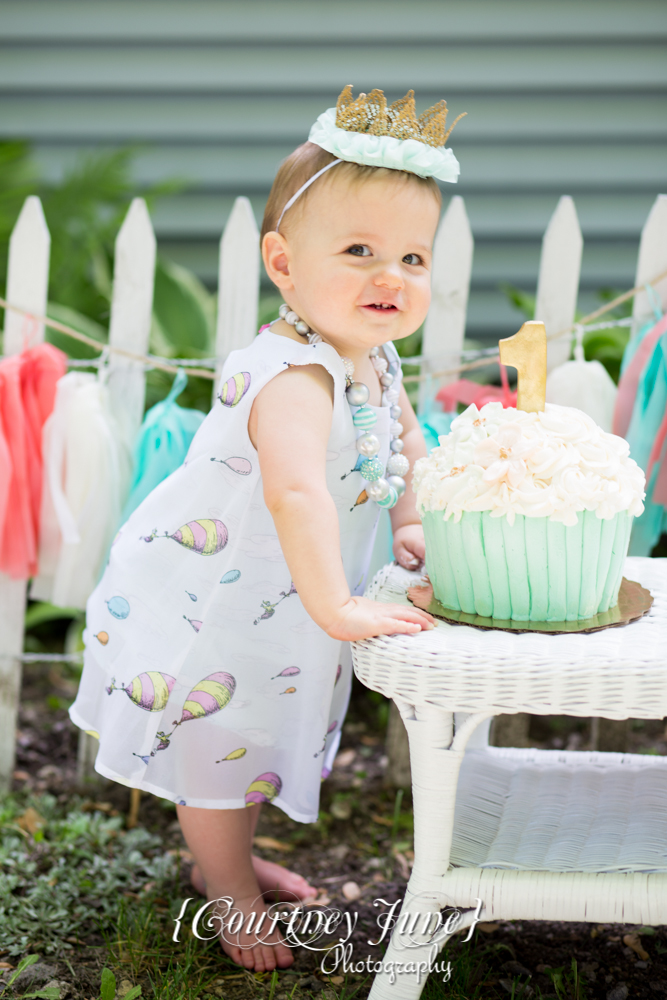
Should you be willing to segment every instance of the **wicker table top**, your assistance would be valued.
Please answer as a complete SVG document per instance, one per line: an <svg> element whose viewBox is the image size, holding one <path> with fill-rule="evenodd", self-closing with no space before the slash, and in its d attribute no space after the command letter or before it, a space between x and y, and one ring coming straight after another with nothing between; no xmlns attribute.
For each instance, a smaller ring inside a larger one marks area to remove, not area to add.
<svg viewBox="0 0 667 1000"><path fill-rule="evenodd" d="M436 629L413 636L383 636L351 644L355 673L364 684L390 698L397 697L411 704L433 704L449 712L558 714L612 718L662 718L667 716L667 559L628 558L623 575L649 589L655 600L646 617L624 626L588 634L550 635L488 631L438 621ZM408 603L406 589L420 582L420 575L390 564L378 573L365 594L383 602Z"/></svg>

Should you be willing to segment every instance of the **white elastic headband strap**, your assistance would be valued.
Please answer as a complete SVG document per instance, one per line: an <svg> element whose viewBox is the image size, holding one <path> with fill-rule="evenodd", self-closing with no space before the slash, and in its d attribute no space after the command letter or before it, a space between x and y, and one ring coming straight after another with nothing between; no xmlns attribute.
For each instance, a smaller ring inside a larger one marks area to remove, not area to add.
<svg viewBox="0 0 667 1000"><path fill-rule="evenodd" d="M321 169L299 188L295 194L291 197L284 207L281 213L275 228L275 232L279 232L279 227L285 214L293 205L300 196L307 190L310 185L329 169L343 160L336 159L331 162Z"/></svg>

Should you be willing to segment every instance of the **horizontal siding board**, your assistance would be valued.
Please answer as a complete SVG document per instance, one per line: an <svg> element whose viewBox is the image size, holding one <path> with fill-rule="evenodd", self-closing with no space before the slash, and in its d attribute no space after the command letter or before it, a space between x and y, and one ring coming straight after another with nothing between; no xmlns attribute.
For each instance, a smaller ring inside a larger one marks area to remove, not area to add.
<svg viewBox="0 0 667 1000"><path fill-rule="evenodd" d="M536 92L586 90L623 91L667 86L667 61L663 44L653 43L580 45L575 51L570 45L552 43L527 46L508 45L488 47L471 44L398 45L346 47L322 44L304 49L287 44L261 49L254 45L177 45L120 47L116 45L39 47L28 45L3 46L0 50L0 90L30 92L63 89L121 93L131 91L222 91L231 95L239 93L317 93L331 102L344 84L352 80L359 89L367 90L377 85L397 94L410 88L440 89L446 96L451 88L473 92L493 90Z"/></svg>
<svg viewBox="0 0 667 1000"><path fill-rule="evenodd" d="M35 139L49 139L64 142L100 141L120 144L141 141L182 143L199 142L215 143L263 140L302 143L324 104L319 97L261 97L236 96L232 102L225 97L201 95L164 95L102 96L60 94L16 95L7 93L0 104L0 130L4 135L23 134ZM551 143L576 140L626 142L638 139L651 140L667 138L667 93L648 93L639 98L625 94L615 95L613 102L606 94L508 95L458 93L451 115L465 109L469 116L458 125L451 142L457 146L473 142L542 140ZM420 105L427 106L439 100L441 91L420 91Z"/></svg>
<svg viewBox="0 0 667 1000"><path fill-rule="evenodd" d="M159 40L218 41L243 40L249 36L273 42L318 42L324 37L346 43L370 36L381 42L396 40L462 40L481 37L499 41L553 37L576 41L580 39L653 37L667 32L667 14L663 3L646 0L629 4L623 0L605 0L604 6L572 0L555 2L515 0L430 0L413 0L408 4L395 0L338 0L334 5L320 0L245 0L238 2L187 0L109 0L93 3L88 0L4 0L0 7L0 34L8 40L27 39L81 41L115 39L130 42Z"/></svg>
<svg viewBox="0 0 667 1000"><path fill-rule="evenodd" d="M463 180L457 185L443 185L446 194L482 190L534 192L538 191L567 192L573 195L584 190L657 191L664 187L667 160L664 147L652 144L586 146L582 143L556 147L513 144L509 147L494 145L479 145L458 151ZM244 192L248 194L269 189L279 163L291 152L293 146L191 146L163 146L140 151L136 160L135 171L138 182L146 185L167 179L180 178L187 183L210 190ZM35 148L46 175L55 178L74 162L79 151L91 152L92 147L75 147L38 143Z"/></svg>

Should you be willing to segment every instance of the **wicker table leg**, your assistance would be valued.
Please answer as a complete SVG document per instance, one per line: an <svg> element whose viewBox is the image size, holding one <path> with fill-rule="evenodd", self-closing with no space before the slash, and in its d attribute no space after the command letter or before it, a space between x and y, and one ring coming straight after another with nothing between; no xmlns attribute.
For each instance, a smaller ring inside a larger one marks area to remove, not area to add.
<svg viewBox="0 0 667 1000"><path fill-rule="evenodd" d="M448 868L452 834L456 790L463 749L451 749L453 734L453 715L431 706L413 708L405 703L398 702L409 736L412 773L415 834L415 864L400 914L384 959L384 971L376 976L370 995L370 1000L417 1000L427 976L428 964L449 935L441 932L433 934L437 924L436 914L449 902L438 886ZM409 968L399 972L399 964Z"/></svg>

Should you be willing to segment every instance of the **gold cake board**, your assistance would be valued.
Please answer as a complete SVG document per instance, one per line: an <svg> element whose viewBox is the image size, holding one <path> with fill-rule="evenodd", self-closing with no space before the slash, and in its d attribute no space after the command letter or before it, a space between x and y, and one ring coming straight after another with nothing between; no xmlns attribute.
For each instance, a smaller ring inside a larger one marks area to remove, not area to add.
<svg viewBox="0 0 667 1000"><path fill-rule="evenodd" d="M500 630L520 633L533 632L553 635L571 633L587 633L613 627L623 626L644 616L650 609L653 603L653 596L637 582L627 580L624 576L619 592L618 603L611 609L587 619L560 622L504 620L476 615L445 608L434 596L432 586L429 581L426 586L416 586L408 589L407 595L412 604L434 616L451 624L467 625L484 630Z"/></svg>

